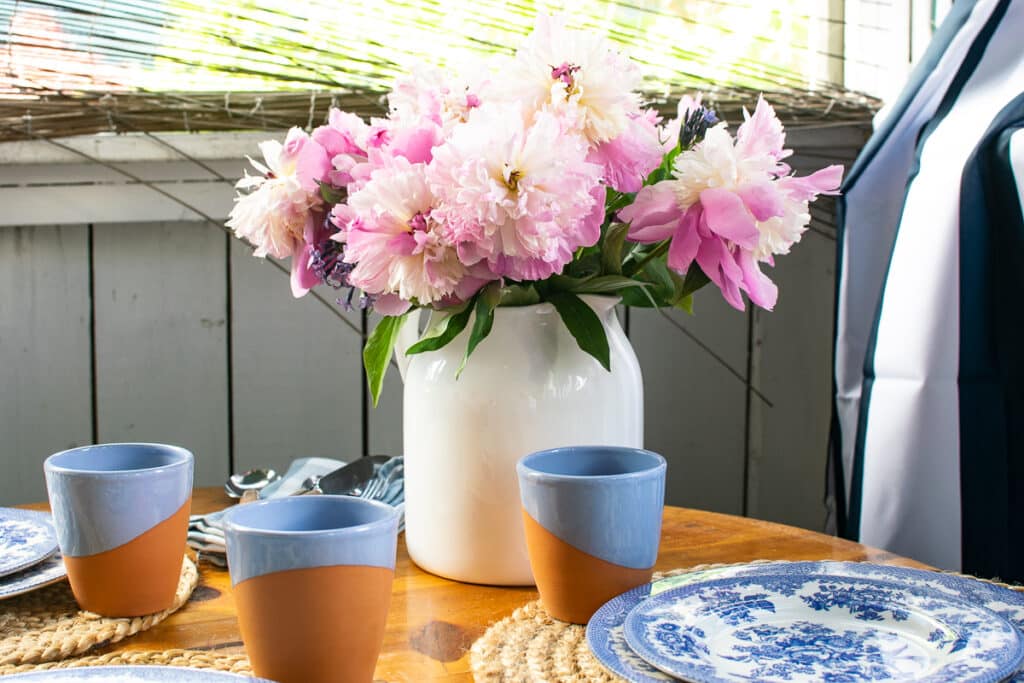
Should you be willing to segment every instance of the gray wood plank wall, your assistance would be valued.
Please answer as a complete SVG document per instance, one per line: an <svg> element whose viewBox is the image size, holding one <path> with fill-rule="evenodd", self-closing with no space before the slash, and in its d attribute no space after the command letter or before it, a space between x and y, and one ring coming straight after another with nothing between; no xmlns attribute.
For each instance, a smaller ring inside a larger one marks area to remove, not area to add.
<svg viewBox="0 0 1024 683"><path fill-rule="evenodd" d="M92 382L90 332L88 229L84 225L0 228L0 436L4 455L0 459L0 505L45 499L45 488L42 478L42 461L52 452L93 442Z"/></svg>
<svg viewBox="0 0 1024 683"><path fill-rule="evenodd" d="M92 225L0 226L0 432L3 440L0 506L43 499L42 460L56 450L96 441L147 440L180 443L197 453L197 484L220 485L228 473L262 465L282 469L295 457L315 455L347 459L363 453L401 452L402 383L391 367L379 407L372 409L364 393L360 361L362 334L376 323L353 311L344 323L311 297L292 299L286 277L211 225L199 222L109 222L117 208L90 197ZM824 456L830 409L832 318L835 246L830 203L815 208L814 230L770 272L782 291L774 313L733 311L712 287L696 296L695 315L632 310L627 326L645 375L646 446L665 454L669 462L668 503L753 516L819 529L823 526ZM792 161L796 168L851 161L866 136L863 129L790 131L790 143L803 153ZM222 216L228 205L223 182L182 184L210 196L210 215ZM143 168L151 177L178 177L155 163ZM172 206L157 213L164 220L178 217ZM747 388L755 386L770 405ZM232 162L218 161L226 174Z"/></svg>

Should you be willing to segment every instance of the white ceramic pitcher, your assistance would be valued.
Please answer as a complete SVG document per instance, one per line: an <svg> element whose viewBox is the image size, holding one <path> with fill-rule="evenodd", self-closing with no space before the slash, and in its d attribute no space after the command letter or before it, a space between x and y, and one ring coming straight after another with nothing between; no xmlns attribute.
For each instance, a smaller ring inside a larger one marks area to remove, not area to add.
<svg viewBox="0 0 1024 683"><path fill-rule="evenodd" d="M525 541L515 465L519 458L534 451L566 445L615 445L643 447L643 393L641 372L635 353L615 314L615 297L583 296L603 321L610 347L611 373L580 349L551 304L497 308L491 334L475 349L460 377L456 378L473 320L461 335L440 350L406 357L403 351L417 339L417 322L413 314L401 332L396 351L404 381L404 425L406 540L411 559L426 571L459 581L497 585L533 585Z"/></svg>

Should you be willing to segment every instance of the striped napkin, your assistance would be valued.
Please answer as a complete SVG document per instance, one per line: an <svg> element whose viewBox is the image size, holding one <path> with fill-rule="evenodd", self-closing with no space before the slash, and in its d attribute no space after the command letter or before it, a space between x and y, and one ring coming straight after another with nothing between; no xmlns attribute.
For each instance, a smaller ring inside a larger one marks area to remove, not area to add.
<svg viewBox="0 0 1024 683"><path fill-rule="evenodd" d="M188 545L199 553L201 558L221 567L227 567L225 540L221 520L227 509L208 514L191 516L188 529ZM400 510L403 514L398 531L404 530L404 458L397 455L381 465L376 475L361 493L361 497L386 503ZM260 491L260 500L288 496L302 490L304 482L311 477L322 476L343 466L345 462L324 458L304 458L293 461L284 477Z"/></svg>

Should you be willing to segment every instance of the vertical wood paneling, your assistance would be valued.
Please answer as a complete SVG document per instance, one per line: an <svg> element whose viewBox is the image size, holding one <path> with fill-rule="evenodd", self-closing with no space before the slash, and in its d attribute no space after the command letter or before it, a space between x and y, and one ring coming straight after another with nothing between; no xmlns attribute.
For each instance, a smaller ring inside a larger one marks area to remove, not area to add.
<svg viewBox="0 0 1024 683"><path fill-rule="evenodd" d="M834 311L836 247L833 198L821 198L812 209L814 231L808 231L790 253L776 259L776 268L766 269L781 291L774 312L755 311L752 350L752 383L772 401L772 407L752 399L749 425L748 480L748 513L752 516L817 530L825 528L824 494L827 440L831 414L833 324ZM800 175L834 162L849 167L868 134L853 126L835 130L797 129L788 141L799 152L789 161Z"/></svg>
<svg viewBox="0 0 1024 683"><path fill-rule="evenodd" d="M94 230L94 264L97 371L96 381L98 434L101 441L148 441L174 443L190 449L196 456L195 477L197 485L222 484L228 472L227 346L225 267L226 262L224 234L202 223L97 224Z"/></svg>
<svg viewBox="0 0 1024 683"><path fill-rule="evenodd" d="M774 312L757 312L754 337L759 347L758 371L753 381L773 403L773 408L754 401L751 440L757 443L757 450L752 450L750 516L818 530L823 529L825 520L824 497L826 451L831 409L832 320L834 303L835 243L815 234L807 234L789 255L781 257L770 274L780 288L779 300Z"/></svg>
<svg viewBox="0 0 1024 683"><path fill-rule="evenodd" d="M87 227L74 225L0 229L0 435L3 439L2 474L0 478L0 506L43 500L46 496L41 462L51 453L91 442L91 413Z"/></svg>
<svg viewBox="0 0 1024 683"><path fill-rule="evenodd" d="M645 446L664 455L668 462L666 503L737 514L742 511L745 432L745 386L657 312L645 309L632 309L629 333L642 367L645 389ZM674 310L670 315L718 353L734 368L746 372L747 315L729 307L712 286L695 295L695 316Z"/></svg>
<svg viewBox="0 0 1024 683"><path fill-rule="evenodd" d="M256 467L273 467L282 473L294 458L312 456L330 457L348 461L361 455L361 338L310 295L298 300L292 297L287 276L265 261L255 258L243 243L231 242L233 338L233 366L235 470L240 471ZM345 314L359 327L359 312ZM324 288L323 296L334 300L334 293Z"/></svg>

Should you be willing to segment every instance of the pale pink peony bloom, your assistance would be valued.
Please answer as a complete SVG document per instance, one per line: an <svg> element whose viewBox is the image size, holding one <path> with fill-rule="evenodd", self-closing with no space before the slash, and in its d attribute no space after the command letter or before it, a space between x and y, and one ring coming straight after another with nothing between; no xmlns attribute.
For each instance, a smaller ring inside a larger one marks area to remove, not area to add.
<svg viewBox="0 0 1024 683"><path fill-rule="evenodd" d="M525 105L528 116L533 111L548 111L560 120L564 129L581 133L592 146L613 140L627 130L631 116L639 111L639 100L634 90L640 85L641 75L638 67L626 56L613 49L602 35L566 28L564 17L539 15L534 30L521 46L501 77L501 89L494 94L508 102L517 102Z"/></svg>
<svg viewBox="0 0 1024 683"><path fill-rule="evenodd" d="M327 181L334 187L345 188L353 182L353 170L359 165L367 163L367 151L370 128L359 116L333 108L329 112L328 124L316 128L312 134L313 140L323 146L331 160L332 168L327 177Z"/></svg>
<svg viewBox="0 0 1024 683"><path fill-rule="evenodd" d="M265 165L250 159L250 163L262 175L252 176L247 174L235 186L249 192L238 196L226 224L238 236L255 245L254 255L258 257L292 258L291 281L293 296L300 297L319 281L309 268L309 248L321 237L323 217L318 182L328 175L330 164L326 150L298 128L291 128L283 145L276 141L261 142Z"/></svg>
<svg viewBox="0 0 1024 683"><path fill-rule="evenodd" d="M395 314L410 302L425 306L442 302L452 297L468 299L487 281L494 278L485 269L468 267L459 260L455 245L435 216L438 200L427 183L426 166L398 156L389 160L386 165L373 171L369 181L349 197L347 204L335 208L335 220L346 225L334 239L345 243L344 260L355 265L348 278L350 284L378 297L374 308L386 314Z"/></svg>
<svg viewBox="0 0 1024 683"><path fill-rule="evenodd" d="M436 67L417 65L408 76L398 80L388 98L391 120L406 123L416 123L426 120L432 122L441 128L445 136L454 126L467 120L470 112L482 103L488 83L487 73L481 71L472 73L466 76L449 74Z"/></svg>
<svg viewBox="0 0 1024 683"><path fill-rule="evenodd" d="M774 254L786 254L806 229L810 219L808 205L818 194L838 192L843 167L831 166L806 177L791 176L789 167L781 161L791 153L784 146L784 132L772 109L762 98L754 112L739 128L735 142L722 124L708 130L703 142L677 156L672 178L640 190L634 203L619 213L621 219L630 222L629 238L646 244L671 239L667 262L672 269L683 274L694 261L721 290L726 300L736 308L743 310L742 290L755 305L771 310L777 299L777 287L759 269L759 262L771 263Z"/></svg>
<svg viewBox="0 0 1024 683"><path fill-rule="evenodd" d="M436 150L428 172L432 190L442 201L435 215L444 222L458 248L460 259L467 264L486 262L494 274L521 281L542 279L562 271L578 247L594 245L600 236L605 190L600 181L603 168L586 160L587 144L580 136L563 133L557 119L546 113L537 114L530 126L516 105L495 106L486 104L473 111L467 123L455 128L451 138Z"/></svg>
<svg viewBox="0 0 1024 683"><path fill-rule="evenodd" d="M652 171L659 166L665 153L660 142L657 124L657 114L651 109L630 116L625 130L613 140L595 145L587 159L604 167L603 179L608 185L619 192L638 192L642 186L643 182Z"/></svg>

